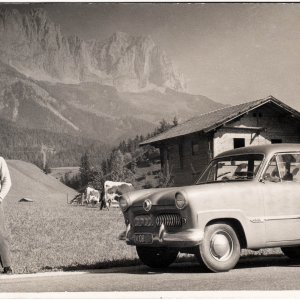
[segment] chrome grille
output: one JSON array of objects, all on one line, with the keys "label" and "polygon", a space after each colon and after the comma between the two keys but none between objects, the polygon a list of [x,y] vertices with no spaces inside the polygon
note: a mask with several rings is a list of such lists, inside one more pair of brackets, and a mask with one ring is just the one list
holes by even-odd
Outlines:
[{"label": "chrome grille", "polygon": [[182,220],[180,215],[178,214],[161,214],[156,217],[156,226],[161,226],[161,224],[163,224],[167,227],[181,227],[182,225]]},{"label": "chrome grille", "polygon": [[134,218],[134,227],[152,226],[154,226],[152,220],[151,216],[149,215],[139,215]]}]

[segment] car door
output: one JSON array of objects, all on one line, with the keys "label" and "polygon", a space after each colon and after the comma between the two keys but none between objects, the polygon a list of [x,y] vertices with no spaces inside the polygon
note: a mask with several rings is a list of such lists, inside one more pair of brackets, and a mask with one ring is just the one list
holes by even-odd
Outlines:
[{"label": "car door", "polygon": [[263,184],[261,186],[263,192],[265,213],[266,242],[270,244],[281,244],[279,243],[290,244],[300,242],[300,158],[300,153],[277,153],[270,161],[263,175],[262,180]]}]

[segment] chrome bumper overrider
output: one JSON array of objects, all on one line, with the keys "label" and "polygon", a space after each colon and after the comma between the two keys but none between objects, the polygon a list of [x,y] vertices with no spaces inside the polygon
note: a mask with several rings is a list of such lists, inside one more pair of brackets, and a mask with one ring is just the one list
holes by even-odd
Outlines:
[{"label": "chrome bumper overrider", "polygon": [[[130,224],[126,227],[126,234],[123,233],[121,239],[126,240],[127,245],[134,245],[157,246],[180,247],[184,248],[187,247],[192,247],[200,244],[203,238],[203,231],[198,229],[190,229],[184,230],[180,232],[174,233],[167,232],[166,228],[165,228],[164,224],[161,225],[158,233],[153,233],[153,240],[151,244],[140,244],[135,241],[135,234],[132,230]],[[143,232],[140,233],[143,234]]]}]

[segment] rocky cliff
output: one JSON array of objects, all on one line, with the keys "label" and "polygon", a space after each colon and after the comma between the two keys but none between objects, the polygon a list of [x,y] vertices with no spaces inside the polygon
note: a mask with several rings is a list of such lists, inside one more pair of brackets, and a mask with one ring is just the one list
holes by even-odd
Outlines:
[{"label": "rocky cliff", "polygon": [[63,36],[59,25],[54,24],[47,16],[46,12],[41,9],[34,9],[24,12],[14,9],[2,7],[0,11],[0,58],[4,63],[8,64],[27,76],[37,80],[65,83],[95,82],[116,87],[118,90],[134,92],[155,89],[163,89],[168,88],[178,91],[185,91],[185,82],[183,76],[178,72],[169,58],[154,42],[150,37],[135,37],[118,31],[105,41],[92,40],[86,41],[76,36]]},{"label": "rocky cliff", "polygon": [[24,10],[20,11],[6,5],[0,5],[0,120],[5,119],[22,128],[41,130],[89,138],[109,144],[114,144],[123,139],[137,135],[150,133],[163,118],[170,121],[176,116],[181,122],[197,114],[204,113],[223,106],[201,95],[191,95],[184,92],[185,86],[183,76],[178,73],[169,58],[154,42],[150,37],[135,37],[118,31],[105,41],[93,40],[86,41],[76,36],[63,37],[59,26],[48,19],[44,10],[38,9]]}]

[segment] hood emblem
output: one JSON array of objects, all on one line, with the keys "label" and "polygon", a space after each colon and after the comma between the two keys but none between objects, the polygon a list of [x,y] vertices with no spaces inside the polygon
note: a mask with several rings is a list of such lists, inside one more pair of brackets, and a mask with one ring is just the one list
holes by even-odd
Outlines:
[{"label": "hood emblem", "polygon": [[149,212],[152,206],[152,203],[150,199],[146,199],[143,204],[143,206],[144,210],[148,212],[148,210]]}]

